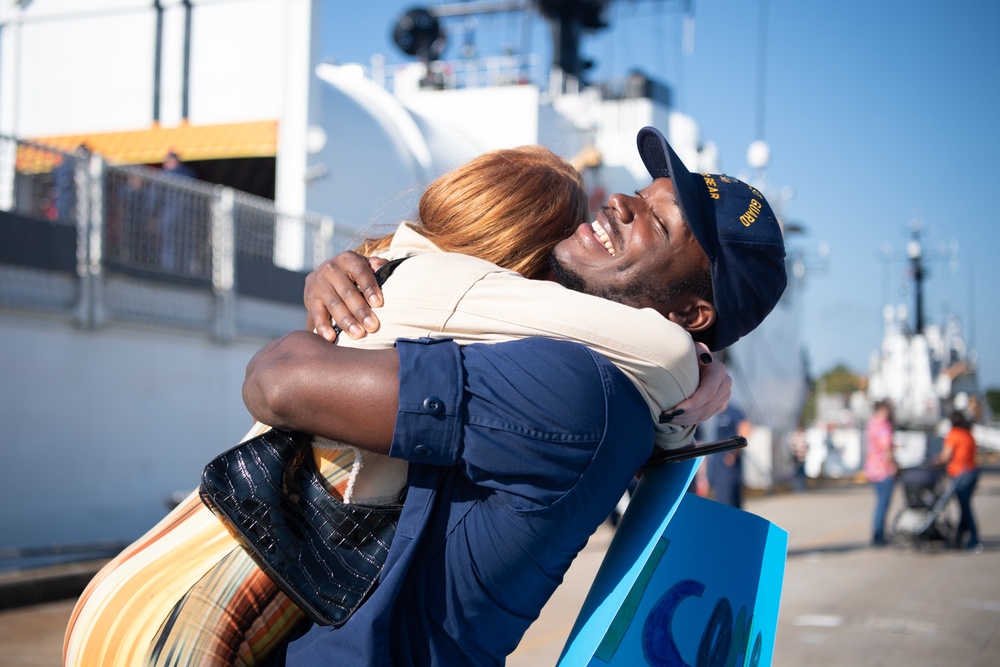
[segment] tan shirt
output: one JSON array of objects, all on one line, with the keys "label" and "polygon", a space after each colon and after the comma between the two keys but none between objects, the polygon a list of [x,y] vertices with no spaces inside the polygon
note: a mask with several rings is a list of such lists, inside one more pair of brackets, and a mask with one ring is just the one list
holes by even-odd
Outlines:
[{"label": "tan shirt", "polygon": [[[397,338],[453,338],[458,344],[493,343],[528,337],[544,337],[576,341],[607,357],[632,380],[647,402],[655,428],[656,444],[667,449],[682,446],[689,441],[694,428],[657,423],[659,415],[691,395],[698,386],[699,374],[693,341],[687,332],[652,309],[638,309],[574,291],[550,281],[529,280],[518,274],[471,256],[444,252],[405,223],[398,227],[390,247],[379,254],[388,260],[408,256],[383,287],[385,306],[376,311],[382,326],[377,332],[357,341],[341,335],[338,345],[379,350],[392,345]],[[365,469],[380,467],[386,470],[360,474],[353,486],[353,502],[374,502],[384,494],[367,486],[378,476],[405,476],[405,461],[379,461],[367,454],[364,458]],[[343,447],[317,437],[315,445],[336,449]]]}]

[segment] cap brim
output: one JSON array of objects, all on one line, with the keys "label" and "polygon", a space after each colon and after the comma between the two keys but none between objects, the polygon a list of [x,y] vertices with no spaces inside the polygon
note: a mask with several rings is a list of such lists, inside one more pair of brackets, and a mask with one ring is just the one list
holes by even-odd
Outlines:
[{"label": "cap brim", "polygon": [[700,189],[704,189],[703,180],[690,172],[657,128],[647,126],[641,129],[637,136],[637,145],[640,156],[652,179],[666,178],[671,180],[684,218],[699,244],[711,260],[715,260],[714,246],[705,223]]},{"label": "cap brim", "polygon": [[641,158],[653,179],[670,178],[685,222],[710,261],[713,297],[717,318],[705,341],[713,350],[723,349],[756,328],[773,308],[786,286],[784,243],[777,218],[761,194],[746,183],[723,175],[691,174],[658,130],[647,126],[638,132],[637,143]]}]

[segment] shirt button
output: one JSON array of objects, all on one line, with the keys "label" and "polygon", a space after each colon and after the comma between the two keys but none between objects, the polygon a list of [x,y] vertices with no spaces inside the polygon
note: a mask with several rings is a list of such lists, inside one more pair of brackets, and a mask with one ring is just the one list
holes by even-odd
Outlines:
[{"label": "shirt button", "polygon": [[443,405],[440,399],[434,396],[429,396],[423,400],[423,409],[429,414],[440,414],[443,410]]},{"label": "shirt button", "polygon": [[417,455],[421,457],[425,457],[430,456],[431,452],[429,447],[425,445],[422,445],[415,447],[414,451]]}]

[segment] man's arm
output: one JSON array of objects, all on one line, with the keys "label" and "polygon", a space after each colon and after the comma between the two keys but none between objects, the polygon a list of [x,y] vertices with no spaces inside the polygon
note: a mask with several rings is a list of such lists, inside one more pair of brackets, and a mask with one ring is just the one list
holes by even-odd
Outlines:
[{"label": "man's arm", "polygon": [[310,332],[296,331],[273,341],[260,350],[248,364],[243,389],[243,399],[248,410],[255,419],[279,429],[302,431],[359,447],[372,452],[387,454],[392,440],[398,401],[399,382],[398,377],[399,361],[396,349],[376,350],[358,350],[329,344],[324,338]]}]

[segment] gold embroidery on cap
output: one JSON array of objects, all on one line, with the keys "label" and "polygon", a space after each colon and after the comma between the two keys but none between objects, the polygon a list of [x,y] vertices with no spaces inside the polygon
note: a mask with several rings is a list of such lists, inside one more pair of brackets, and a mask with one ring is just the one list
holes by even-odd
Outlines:
[{"label": "gold embroidery on cap", "polygon": [[751,199],[749,205],[747,212],[740,216],[740,220],[744,226],[748,227],[754,223],[762,209],[762,205],[757,199]]},{"label": "gold embroidery on cap", "polygon": [[719,199],[720,197],[719,189],[715,180],[711,176],[707,174],[702,174],[709,192],[710,197],[713,199]]}]

